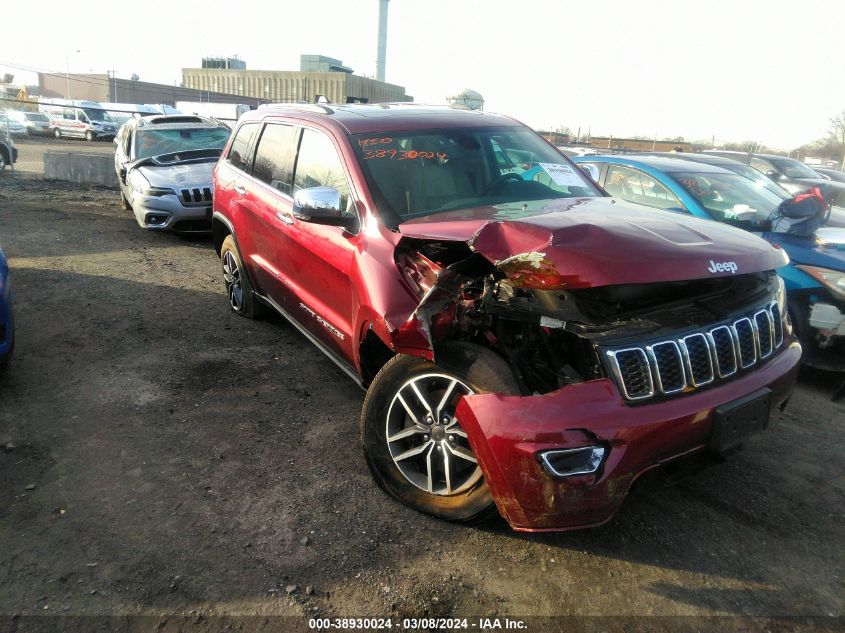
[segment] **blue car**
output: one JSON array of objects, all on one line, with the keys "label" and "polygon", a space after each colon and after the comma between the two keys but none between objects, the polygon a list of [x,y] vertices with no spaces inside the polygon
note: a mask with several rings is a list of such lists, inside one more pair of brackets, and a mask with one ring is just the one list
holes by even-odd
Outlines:
[{"label": "blue car", "polygon": [[8,361],[12,353],[14,346],[14,327],[12,309],[12,298],[9,283],[8,265],[2,250],[0,248],[0,367],[3,367]]},{"label": "blue car", "polygon": [[795,328],[804,348],[804,363],[820,369],[845,371],[845,228],[821,228],[811,238],[771,231],[769,218],[786,196],[738,174],[717,166],[684,160],[682,156],[627,156],[586,156],[573,160],[612,196],[665,211],[688,213],[697,217],[724,222],[753,231],[784,249],[790,257],[790,264],[778,271],[785,281],[790,313]]}]

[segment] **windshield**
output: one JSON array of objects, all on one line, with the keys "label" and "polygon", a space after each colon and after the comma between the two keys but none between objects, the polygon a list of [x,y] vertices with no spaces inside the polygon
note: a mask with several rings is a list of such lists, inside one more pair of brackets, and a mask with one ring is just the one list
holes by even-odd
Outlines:
[{"label": "windshield", "polygon": [[25,113],[26,118],[31,121],[37,121],[48,122],[49,120],[45,115],[38,113]]},{"label": "windshield", "polygon": [[223,149],[230,135],[230,130],[225,127],[208,128],[158,129],[138,130],[136,134],[136,159],[188,150],[207,149]]},{"label": "windshield", "polygon": [[468,207],[567,197],[596,197],[603,194],[573,164],[529,129],[520,127],[432,130],[355,135],[352,140],[366,178],[386,222],[395,225],[407,219]]},{"label": "windshield", "polygon": [[735,174],[687,173],[675,173],[674,178],[717,220],[730,223],[750,223],[756,226],[763,225],[783,200],[781,196],[775,194],[763,184]]},{"label": "windshield", "polygon": [[818,179],[822,178],[820,175],[804,164],[798,161],[789,159],[772,160],[787,178],[809,178]]},{"label": "windshield", "polygon": [[102,110],[87,108],[82,109],[89,120],[90,121],[112,122],[107,112]]},{"label": "windshield", "polygon": [[757,170],[747,165],[738,163],[730,164],[725,163],[716,165],[740,175],[753,181],[756,186],[765,188],[781,199],[786,199],[791,197],[786,191],[776,184],[770,179]]}]

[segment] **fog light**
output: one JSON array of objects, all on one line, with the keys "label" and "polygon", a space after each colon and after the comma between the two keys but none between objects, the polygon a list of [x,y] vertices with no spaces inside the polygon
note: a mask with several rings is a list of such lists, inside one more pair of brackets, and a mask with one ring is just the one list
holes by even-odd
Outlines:
[{"label": "fog light", "polygon": [[165,223],[168,217],[167,215],[157,214],[148,214],[146,217],[147,224],[154,225],[160,225]]},{"label": "fog light", "polygon": [[607,450],[601,446],[590,446],[578,448],[547,451],[539,454],[541,462],[549,474],[558,477],[566,477],[594,473],[600,468]]}]

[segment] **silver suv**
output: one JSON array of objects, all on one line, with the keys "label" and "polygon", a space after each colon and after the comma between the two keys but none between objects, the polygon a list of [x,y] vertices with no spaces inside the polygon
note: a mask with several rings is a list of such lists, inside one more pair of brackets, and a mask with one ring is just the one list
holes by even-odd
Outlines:
[{"label": "silver suv", "polygon": [[116,137],[115,168],[119,180],[123,209],[132,210],[140,227],[154,230],[170,230],[180,232],[206,232],[210,230],[212,207],[212,170],[229,138],[230,128],[218,120],[192,115],[156,115],[147,117],[129,119],[120,129]]}]

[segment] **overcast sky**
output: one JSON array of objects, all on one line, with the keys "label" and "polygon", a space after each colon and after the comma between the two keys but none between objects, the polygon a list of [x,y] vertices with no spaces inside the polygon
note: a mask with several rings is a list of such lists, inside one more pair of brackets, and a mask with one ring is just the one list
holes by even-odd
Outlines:
[{"label": "overcast sky", "polygon": [[[487,110],[510,114],[537,128],[565,126],[598,135],[675,137],[759,142],[788,149],[824,136],[830,118],[845,110],[845,1],[657,0],[522,0],[390,0],[387,81],[402,85],[419,102],[440,103],[466,86],[482,93]],[[111,3],[100,0],[42,1],[37,3],[5,2],[0,14],[0,72],[14,72],[19,80],[35,83],[34,76],[8,64],[44,70],[80,72],[115,70],[121,78],[137,73],[141,79],[171,84],[181,81],[181,67],[198,67],[204,55],[239,55],[251,69],[298,70],[300,53],[323,54],[341,59],[358,74],[375,75],[378,0],[251,0],[194,2],[182,0]]]}]

